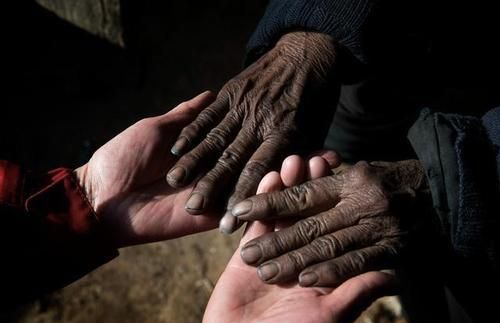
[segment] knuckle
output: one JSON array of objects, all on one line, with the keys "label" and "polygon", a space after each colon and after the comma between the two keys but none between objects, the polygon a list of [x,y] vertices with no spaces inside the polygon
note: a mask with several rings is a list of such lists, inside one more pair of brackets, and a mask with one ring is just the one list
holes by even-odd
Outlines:
[{"label": "knuckle", "polygon": [[218,161],[219,164],[225,168],[231,168],[241,163],[241,158],[240,153],[234,150],[230,149],[226,149],[221,156]]},{"label": "knuckle", "polygon": [[279,232],[270,235],[262,240],[262,244],[264,252],[266,252],[270,255],[277,255],[292,249],[292,242],[285,236]]},{"label": "knuckle", "polygon": [[219,127],[213,129],[208,133],[206,137],[205,142],[209,145],[214,149],[220,149],[227,146],[228,144],[229,131],[223,129]]},{"label": "knuckle", "polygon": [[257,180],[265,175],[266,175],[269,170],[269,167],[264,162],[257,160],[250,160],[246,165],[244,169],[241,174],[241,177],[244,178],[253,179]]},{"label": "knuckle", "polygon": [[309,182],[307,182],[302,184],[292,187],[284,191],[287,201],[293,205],[297,206],[299,210],[303,210],[307,209],[310,205],[310,194],[311,186]]},{"label": "knuckle", "polygon": [[354,179],[359,183],[364,185],[369,184],[371,184],[375,179],[374,172],[371,166],[365,161],[360,161],[353,166],[352,171]]},{"label": "knuckle", "polygon": [[298,251],[294,251],[287,254],[286,253],[285,259],[285,263],[289,264],[290,268],[294,270],[300,270],[306,267],[308,264],[306,257],[302,252]]},{"label": "knuckle", "polygon": [[343,250],[343,246],[341,242],[338,238],[333,235],[329,235],[327,236],[323,236],[313,241],[311,245],[322,254],[324,258],[334,258],[341,254]]},{"label": "knuckle", "polygon": [[404,246],[404,244],[401,240],[397,239],[385,239],[376,244],[383,248],[383,252],[387,255],[392,256],[396,256],[400,253]]},{"label": "knuckle", "polygon": [[367,254],[364,252],[360,251],[358,252],[354,252],[350,254],[347,258],[347,263],[350,269],[353,270],[358,270],[369,263],[369,258]]},{"label": "knuckle", "polygon": [[325,226],[324,222],[313,217],[306,219],[297,223],[296,226],[297,235],[305,242],[309,242],[313,240],[322,235],[325,230]]}]

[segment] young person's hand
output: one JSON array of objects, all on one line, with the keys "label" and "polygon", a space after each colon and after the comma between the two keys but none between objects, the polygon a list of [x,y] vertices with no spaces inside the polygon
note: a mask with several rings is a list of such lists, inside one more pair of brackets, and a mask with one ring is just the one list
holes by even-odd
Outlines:
[{"label": "young person's hand", "polygon": [[166,114],[141,120],[115,137],[94,153],[89,162],[76,170],[76,174],[110,241],[117,247],[169,239],[215,228],[217,227],[218,219],[208,215],[193,217],[185,211],[184,205],[193,187],[186,187],[182,189],[173,189],[165,180],[166,171],[177,161],[169,150],[183,127],[195,119],[200,112],[214,100],[212,93],[206,92],[180,105]]}]

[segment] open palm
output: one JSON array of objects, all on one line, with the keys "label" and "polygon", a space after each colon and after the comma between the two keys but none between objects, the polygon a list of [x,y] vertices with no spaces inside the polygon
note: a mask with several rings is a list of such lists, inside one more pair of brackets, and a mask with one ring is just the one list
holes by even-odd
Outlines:
[{"label": "open palm", "polygon": [[76,172],[102,224],[107,228],[113,242],[118,247],[175,238],[180,236],[212,229],[217,226],[217,218],[206,215],[194,217],[185,212],[184,204],[191,191],[191,186],[180,190],[171,188],[165,180],[166,171],[177,161],[169,150],[181,129],[196,117],[201,110],[213,101],[212,94],[206,92],[189,101],[185,102],[166,114],[141,120],[118,135],[98,150],[86,165],[79,168]]},{"label": "open palm", "polygon": [[[240,246],[231,259],[216,285],[206,310],[204,319],[205,323],[244,322],[257,322],[261,323],[272,322],[302,323],[343,322],[354,318],[375,299],[391,292],[395,285],[395,279],[391,275],[378,272],[371,272],[350,279],[335,289],[327,288],[304,288],[295,283],[287,285],[267,285],[258,276],[256,270],[243,262],[240,255],[241,247],[247,242],[259,236],[276,230],[274,225],[257,222],[252,222],[248,227],[241,241]],[[291,186],[303,180],[304,176],[295,170],[290,172],[290,168],[301,169],[296,165],[289,165],[289,169],[282,167],[281,178],[264,177],[259,188],[259,193],[267,192],[285,186]],[[320,169],[310,169],[308,173],[314,175],[309,178],[324,176],[328,173],[319,165]]]}]

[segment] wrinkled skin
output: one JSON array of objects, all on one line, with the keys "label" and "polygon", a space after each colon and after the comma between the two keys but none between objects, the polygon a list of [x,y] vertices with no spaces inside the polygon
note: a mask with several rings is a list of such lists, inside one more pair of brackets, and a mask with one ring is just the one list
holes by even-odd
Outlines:
[{"label": "wrinkled skin", "polygon": [[417,206],[420,198],[428,198],[429,193],[424,172],[418,161],[410,160],[392,163],[377,162],[373,163],[360,162],[343,173],[310,181],[283,191],[255,196],[240,203],[233,208],[233,214],[245,220],[281,219],[298,216],[307,218],[286,229],[260,237],[247,243],[240,254],[247,264],[259,266],[258,273],[261,279],[268,283],[282,283],[299,277],[300,286],[335,286],[353,276],[373,270],[388,268],[399,255],[408,239],[409,232],[420,215]]},{"label": "wrinkled skin", "polygon": [[171,188],[165,181],[166,170],[177,161],[167,150],[174,142],[183,127],[193,120],[201,110],[214,101],[212,93],[206,92],[189,101],[185,102],[166,114],[141,120],[124,131],[96,151],[88,163],[79,168],[75,172],[107,235],[111,244],[117,247],[169,239],[216,228],[218,221],[214,216],[205,215],[194,218],[185,212],[184,204],[191,191],[190,186],[180,190]]},{"label": "wrinkled skin", "polygon": [[[181,157],[168,173],[167,180],[172,187],[183,187],[202,174],[186,204],[186,210],[192,214],[200,214],[220,203],[228,211],[239,201],[255,194],[258,184],[264,175],[274,168],[291,149],[291,145],[300,146],[299,139],[313,146],[322,144],[330,123],[333,112],[332,108],[338,99],[338,94],[335,90],[327,92],[330,105],[319,95],[331,81],[335,55],[334,44],[329,36],[317,33],[305,32],[293,32],[283,36],[273,49],[226,84],[220,92],[215,102],[206,109],[189,125],[183,129],[172,149],[173,154]],[[232,233],[238,226],[237,219],[227,212],[220,224],[221,232]],[[314,131],[307,131],[308,126],[315,126]],[[316,137],[306,137],[313,133]]]},{"label": "wrinkled skin", "polygon": [[[258,322],[318,323],[345,322],[352,320],[373,301],[377,298],[395,292],[396,281],[393,276],[379,272],[371,272],[352,278],[334,290],[330,288],[303,288],[295,283],[286,286],[268,285],[262,282],[258,277],[255,269],[246,265],[242,260],[239,254],[243,245],[250,240],[267,233],[274,232],[275,225],[258,222],[249,224],[238,249],[235,253],[218,281],[205,312],[203,323]],[[286,159],[282,166],[280,174],[273,172],[264,177],[259,186],[258,193],[269,192],[300,183],[304,178],[313,179],[328,175],[330,171],[327,163],[319,157],[312,158],[307,165],[297,156],[293,156]]]}]

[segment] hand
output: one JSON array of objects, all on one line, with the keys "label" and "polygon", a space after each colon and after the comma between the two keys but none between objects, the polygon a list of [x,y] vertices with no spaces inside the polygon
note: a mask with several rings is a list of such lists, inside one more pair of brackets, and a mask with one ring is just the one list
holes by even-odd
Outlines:
[{"label": "hand", "polygon": [[77,176],[112,243],[117,247],[169,239],[217,227],[217,220],[212,216],[192,217],[184,211],[184,203],[189,195],[191,188],[180,190],[173,189],[165,181],[166,170],[174,164],[176,160],[168,150],[183,127],[194,119],[202,109],[213,101],[212,93],[206,92],[189,101],[185,102],[166,114],[156,117],[143,119],[127,129],[96,151],[88,163],[75,171]]},{"label": "hand", "polygon": [[298,222],[292,227],[260,237],[246,244],[242,251],[243,260],[248,264],[259,266],[258,272],[261,279],[268,283],[279,283],[294,279],[299,275],[300,286],[335,286],[347,279],[365,272],[386,268],[400,253],[413,223],[418,215],[418,198],[428,196],[427,183],[423,168],[416,159],[392,163],[371,163],[361,162],[343,173],[311,181],[282,191],[252,197],[240,203],[233,208],[233,214],[245,220],[281,219],[292,216],[310,217]]},{"label": "hand", "polygon": [[[186,205],[187,211],[192,214],[199,214],[214,206],[219,202],[223,202],[227,210],[231,210],[232,206],[247,197],[254,195],[261,178],[275,166],[288,151],[292,143],[297,146],[299,139],[309,143],[315,142],[322,145],[334,111],[330,107],[335,105],[338,95],[335,90],[322,91],[327,83],[335,60],[335,54],[333,42],[329,36],[310,32],[293,32],[282,37],[275,47],[259,60],[226,84],[219,94],[215,102],[201,113],[194,122],[184,128],[172,149],[172,153],[178,156],[182,156],[168,174],[167,179],[172,187],[183,187],[201,174],[203,175],[196,185]],[[220,226],[221,231],[229,233],[239,227],[229,211]],[[319,94],[327,92],[331,106],[325,107],[326,100],[322,100]],[[315,126],[314,131],[308,132],[304,130],[309,125]],[[219,197],[230,195],[227,203]],[[306,134],[315,134],[318,138],[307,138]],[[307,112],[302,107],[307,104]],[[301,130],[301,137],[297,136]]]},{"label": "hand", "polygon": [[[343,322],[354,319],[365,308],[379,297],[393,293],[396,285],[396,279],[390,275],[378,272],[372,272],[350,279],[335,290],[323,288],[303,288],[295,284],[285,286],[271,285],[264,284],[258,277],[254,269],[244,264],[240,256],[241,247],[248,241],[261,235],[273,231],[273,225],[268,225],[258,222],[249,224],[240,244],[240,248],[236,251],[216,285],[206,309],[203,323],[248,322],[257,322],[261,323],[272,322],[304,323]],[[274,172],[265,176],[259,186],[259,192],[267,192],[296,184],[304,177],[304,167],[309,174],[308,178],[315,178],[329,174],[329,166],[317,158],[306,167],[300,158],[292,157],[285,161],[280,174]]]}]

